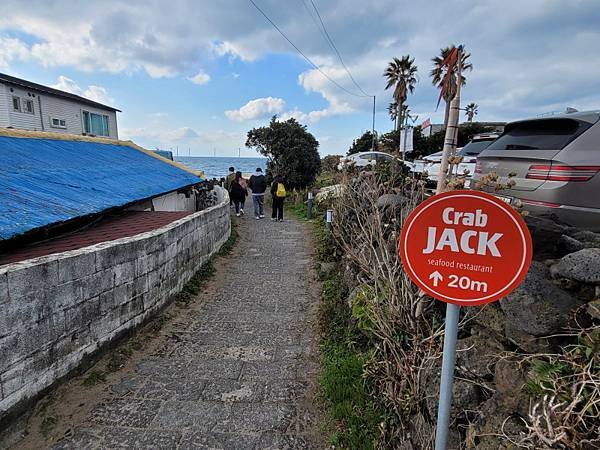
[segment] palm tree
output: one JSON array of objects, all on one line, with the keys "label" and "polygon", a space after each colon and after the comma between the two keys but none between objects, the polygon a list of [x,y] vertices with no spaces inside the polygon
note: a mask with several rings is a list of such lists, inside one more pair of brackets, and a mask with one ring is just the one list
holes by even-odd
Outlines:
[{"label": "palm tree", "polygon": [[[432,80],[432,84],[436,86],[440,89],[442,88],[445,73],[447,69],[442,63],[455,48],[454,44],[449,47],[443,48],[440,51],[440,55],[432,59],[434,66],[430,73]],[[454,75],[449,86],[443,97],[446,104],[444,123],[444,129],[446,126],[448,121],[450,102],[455,97],[457,83]],[[466,85],[466,79],[464,76],[465,71],[472,70],[473,67],[471,63],[467,61],[471,54],[463,51],[461,54],[461,86]]]},{"label": "palm tree", "polygon": [[465,112],[469,122],[472,122],[474,116],[478,114],[478,105],[474,103],[469,103],[465,108]]},{"label": "palm tree", "polygon": [[387,110],[391,121],[394,122],[394,130],[396,130],[397,126],[398,110],[398,106],[396,102],[391,102],[388,107]]},{"label": "palm tree", "polygon": [[393,98],[397,108],[400,111],[406,100],[408,93],[413,93],[415,85],[417,81],[416,75],[417,71],[417,67],[414,63],[414,58],[411,58],[409,54],[400,59],[395,57],[389,63],[383,75],[387,80],[386,90],[394,86]]}]

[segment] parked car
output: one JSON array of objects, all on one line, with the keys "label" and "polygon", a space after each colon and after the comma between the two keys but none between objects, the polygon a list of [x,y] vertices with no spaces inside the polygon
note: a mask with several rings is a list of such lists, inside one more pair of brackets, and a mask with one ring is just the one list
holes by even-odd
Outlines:
[{"label": "parked car", "polygon": [[499,176],[498,182],[505,183],[512,180],[516,183],[513,188],[497,192],[498,197],[507,202],[514,204],[518,198],[526,210],[535,215],[552,212],[561,220],[571,225],[600,232],[600,111],[592,111],[566,114],[513,122],[506,125],[504,133],[478,156],[474,179],[478,180],[493,171]]},{"label": "parked car", "polygon": [[390,161],[394,159],[393,156],[383,152],[372,151],[370,152],[362,152],[343,157],[340,157],[340,161],[338,165],[338,170],[343,170],[349,166],[349,165],[353,165],[357,167],[365,167],[368,165],[374,165],[378,162],[386,161]]},{"label": "parked car", "polygon": [[[462,148],[457,148],[456,154],[463,157],[463,161],[459,164],[453,167],[453,172],[455,175],[464,176],[466,179],[465,185],[468,187],[475,170],[477,156],[495,140],[499,137],[499,134],[493,133],[481,133],[483,134],[474,135],[470,141]],[[439,172],[441,166],[442,152],[437,152],[422,159],[421,162],[415,162],[415,169],[419,170],[419,173],[427,172],[429,181],[434,184],[437,183]]]}]

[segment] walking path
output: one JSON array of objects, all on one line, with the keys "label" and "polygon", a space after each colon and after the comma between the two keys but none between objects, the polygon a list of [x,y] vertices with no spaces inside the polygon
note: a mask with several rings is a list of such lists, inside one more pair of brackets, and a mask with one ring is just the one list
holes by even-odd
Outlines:
[{"label": "walking path", "polygon": [[161,344],[161,349],[137,363],[131,375],[112,385],[108,399],[96,407],[76,429],[72,437],[59,443],[55,448],[162,448],[285,449],[322,448],[312,399],[316,370],[314,315],[315,302],[309,293],[310,258],[304,227],[294,219],[279,223],[252,219],[250,207],[246,217],[238,219],[240,240],[233,255],[223,264],[225,272],[216,277],[198,301],[203,305],[180,320],[170,339]]}]

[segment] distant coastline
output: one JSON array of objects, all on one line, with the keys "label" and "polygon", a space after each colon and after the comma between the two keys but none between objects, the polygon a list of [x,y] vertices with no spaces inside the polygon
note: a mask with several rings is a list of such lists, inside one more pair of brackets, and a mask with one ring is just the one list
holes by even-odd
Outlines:
[{"label": "distant coastline", "polygon": [[204,171],[206,178],[211,179],[224,177],[227,173],[229,167],[233,167],[238,170],[244,173],[253,173],[258,166],[266,171],[267,158],[251,157],[253,158],[243,157],[214,157],[192,156],[175,156],[175,160],[192,168]]}]

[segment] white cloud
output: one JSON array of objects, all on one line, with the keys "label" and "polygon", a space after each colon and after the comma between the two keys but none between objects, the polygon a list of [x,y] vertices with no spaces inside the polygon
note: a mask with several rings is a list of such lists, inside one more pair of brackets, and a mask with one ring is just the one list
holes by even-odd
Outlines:
[{"label": "white cloud", "polygon": [[82,91],[78,84],[73,80],[63,75],[60,75],[56,84],[51,86],[52,87],[63,91],[72,93],[77,95],[81,95]]},{"label": "white cloud", "polygon": [[198,133],[190,127],[181,127],[176,129],[165,132],[160,134],[161,140],[169,142],[175,141],[179,141],[193,139],[199,137]]},{"label": "white cloud", "polygon": [[[384,112],[392,93],[384,90],[382,74],[391,57],[409,54],[415,57],[418,68],[419,83],[408,101],[413,112],[422,114],[435,108],[437,93],[428,76],[432,57],[438,54],[440,47],[453,43],[464,43],[471,53],[474,71],[470,74],[462,99],[480,104],[479,120],[510,120],[570,105],[580,108],[600,107],[599,53],[591,51],[599,40],[600,11],[595,0],[581,0],[566,7],[557,0],[506,0],[499,11],[497,1],[482,0],[465,7],[465,1],[453,0],[428,8],[417,8],[410,2],[348,0],[344,2],[319,2],[321,15],[354,77],[367,93],[377,94],[377,128],[382,131],[392,127]],[[371,99],[353,97],[335,87],[319,73],[299,65],[300,58],[252,6],[233,0],[200,3],[192,0],[171,1],[166,11],[161,0],[149,0],[143,3],[106,0],[100,9],[76,7],[68,0],[31,0],[26,8],[19,0],[3,0],[0,18],[0,68],[19,67],[17,63],[34,62],[45,67],[71,67],[79,70],[129,74],[142,71],[153,77],[187,76],[194,73],[200,62],[222,57],[236,64],[224,73],[241,72],[249,85],[255,85],[244,70],[244,63],[262,64],[265,55],[295,55],[289,66],[304,72],[297,81],[310,96],[301,108],[281,107],[278,114],[311,122],[352,114],[354,124],[364,119],[364,129],[370,128]],[[357,90],[300,3],[283,6],[274,0],[262,0],[261,6],[285,33],[331,77],[350,90]],[[276,64],[256,86],[268,85],[269,80],[283,76]],[[253,97],[281,96],[291,101],[285,94],[254,90]],[[234,121],[246,120],[240,109],[231,111]],[[443,116],[442,106],[432,117],[435,122]],[[21,33],[27,33],[28,39],[19,38]]]},{"label": "white cloud", "polygon": [[[241,131],[231,131],[219,129],[212,129],[208,131],[198,131],[190,127],[182,127],[173,129],[162,127],[159,123],[151,127],[122,127],[119,131],[122,139],[130,139],[147,148],[173,149],[174,152],[178,146],[182,155],[187,155],[187,148],[191,149],[192,154],[212,154],[214,148],[220,155],[232,154],[237,155],[237,149],[244,147],[246,133]],[[251,156],[255,152],[245,151],[246,155]]]},{"label": "white cloud", "polygon": [[231,120],[238,122],[242,122],[250,120],[257,119],[280,113],[283,109],[285,105],[285,101],[280,98],[267,97],[265,98],[258,98],[250,101],[243,106],[236,110],[229,110],[225,111],[225,115]]},{"label": "white cloud", "polygon": [[210,80],[210,76],[202,71],[201,71],[196,74],[196,75],[192,77],[188,77],[188,80],[197,85],[202,85],[207,84]]},{"label": "white cloud", "polygon": [[83,92],[83,96],[91,100],[104,104],[109,104],[109,105],[114,103],[114,99],[109,96],[106,88],[98,86],[91,85]]},{"label": "white cloud", "polygon": [[114,103],[114,99],[109,96],[106,88],[99,86],[90,85],[85,91],[73,80],[63,75],[59,75],[57,84],[50,86],[56,89],[75,94],[103,104],[111,105]]},{"label": "white cloud", "polygon": [[13,60],[27,60],[29,56],[29,50],[26,45],[17,39],[0,37],[0,69],[7,69]]}]

